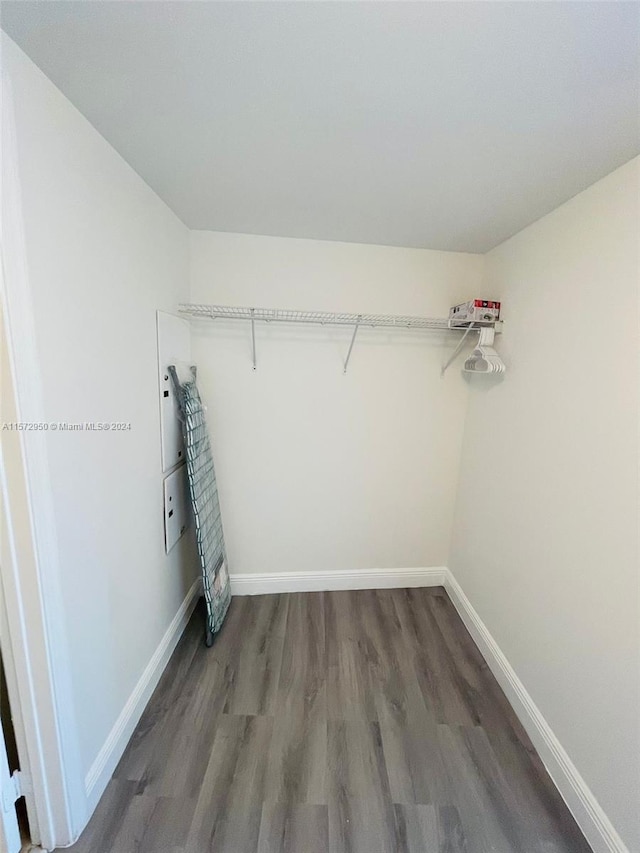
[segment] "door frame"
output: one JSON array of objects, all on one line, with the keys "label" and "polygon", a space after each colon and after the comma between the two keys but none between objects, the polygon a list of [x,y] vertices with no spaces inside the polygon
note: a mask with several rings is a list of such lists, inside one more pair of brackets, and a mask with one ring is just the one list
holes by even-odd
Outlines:
[{"label": "door frame", "polygon": [[[0,809],[0,853],[19,853],[22,847],[18,816],[15,804],[15,787],[10,765],[5,722],[11,727],[11,734],[16,742],[15,724],[12,719],[14,710],[10,707],[10,718],[7,722],[3,719],[0,728],[0,790],[1,794]],[[1,666],[6,680],[6,670],[2,648],[1,637],[0,640],[0,650]],[[2,599],[2,588],[0,584],[0,614],[4,609],[4,603]]]},{"label": "door frame", "polygon": [[[26,798],[35,841],[47,850],[73,843],[87,820],[87,800],[79,754],[68,649],[62,601],[54,509],[48,466],[46,433],[36,431],[4,431],[0,433],[0,499],[3,518],[0,559],[0,575],[6,618],[0,613],[4,657],[7,664],[10,700],[18,721],[17,733],[21,764],[26,766],[32,793]],[[12,81],[4,68],[0,70],[2,122],[1,135],[0,303],[4,354],[2,399],[12,420],[20,422],[43,422],[43,404],[27,258],[19,172],[19,160]]]}]

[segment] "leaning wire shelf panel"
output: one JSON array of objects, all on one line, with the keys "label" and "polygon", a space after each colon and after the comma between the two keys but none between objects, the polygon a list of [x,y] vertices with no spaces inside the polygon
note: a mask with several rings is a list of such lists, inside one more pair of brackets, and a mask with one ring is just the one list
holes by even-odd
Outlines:
[{"label": "leaning wire shelf panel", "polygon": [[191,368],[192,378],[184,383],[180,383],[175,366],[168,366],[177,396],[185,443],[187,472],[195,522],[197,547],[200,561],[207,612],[206,642],[209,647],[222,626],[231,598],[230,584],[216,477],[204,407],[197,388],[195,367]]}]

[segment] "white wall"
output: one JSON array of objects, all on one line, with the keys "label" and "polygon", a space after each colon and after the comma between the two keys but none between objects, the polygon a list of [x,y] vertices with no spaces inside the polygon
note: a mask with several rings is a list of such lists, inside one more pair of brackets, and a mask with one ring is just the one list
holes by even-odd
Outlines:
[{"label": "white wall", "polygon": [[638,515],[638,360],[637,344],[638,262],[638,159],[634,160],[487,254],[487,284],[503,302],[506,325],[500,347],[509,369],[502,381],[473,378],[466,425],[451,563],[454,574],[630,850],[640,851],[638,798],[640,766]]},{"label": "white wall", "polygon": [[[57,537],[60,583],[70,656],[73,708],[60,708],[61,715],[75,713],[82,776],[91,766],[194,579],[196,562],[190,541],[184,538],[167,559],[164,553],[155,316],[156,308],[172,311],[188,293],[188,230],[63,96],[8,38],[2,37],[2,63],[13,87],[28,271],[43,392],[43,415],[48,422],[130,422],[130,432],[48,432],[46,440]],[[28,383],[34,378],[20,375],[17,382]]]},{"label": "white wall", "polygon": [[[341,369],[352,331],[257,325],[257,371],[251,371],[250,327],[206,321],[192,325],[193,349],[212,432],[230,566],[233,572],[286,572],[368,568],[439,566],[447,562],[467,389],[457,369],[440,379],[440,365],[458,338],[454,334],[360,330],[346,376]],[[451,304],[478,291],[484,262],[480,256],[422,250],[193,231],[191,297],[194,302],[317,310],[446,316]]]}]

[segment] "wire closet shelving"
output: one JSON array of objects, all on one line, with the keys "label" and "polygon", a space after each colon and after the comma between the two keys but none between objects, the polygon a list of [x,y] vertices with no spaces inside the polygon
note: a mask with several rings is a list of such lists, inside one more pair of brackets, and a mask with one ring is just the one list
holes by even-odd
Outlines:
[{"label": "wire closet shelving", "polygon": [[353,327],[353,332],[344,365],[344,372],[346,373],[358,330],[362,327],[450,331],[464,332],[455,351],[442,369],[442,374],[459,353],[469,333],[488,326],[499,330],[500,322],[460,321],[444,318],[430,318],[418,316],[362,313],[326,312],[197,304],[180,304],[179,312],[195,318],[233,320],[245,320],[251,323],[253,370],[256,366],[255,322],[309,324],[325,326]]}]

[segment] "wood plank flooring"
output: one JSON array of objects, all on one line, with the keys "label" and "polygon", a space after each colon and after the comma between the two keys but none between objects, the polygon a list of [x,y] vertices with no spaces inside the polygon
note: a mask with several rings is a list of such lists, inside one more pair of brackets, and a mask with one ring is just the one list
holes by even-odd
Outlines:
[{"label": "wood plank flooring", "polygon": [[203,613],[196,611],[168,666],[86,831],[70,853],[589,853],[589,847],[545,771],[530,742],[442,588],[255,596],[234,599],[224,627],[211,650],[203,646]]}]

